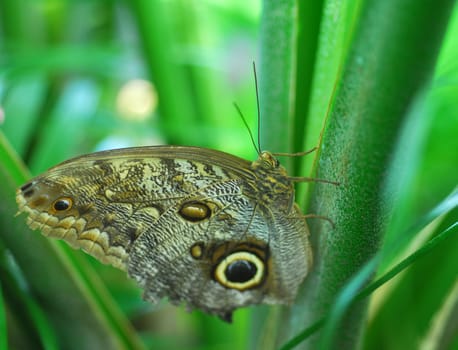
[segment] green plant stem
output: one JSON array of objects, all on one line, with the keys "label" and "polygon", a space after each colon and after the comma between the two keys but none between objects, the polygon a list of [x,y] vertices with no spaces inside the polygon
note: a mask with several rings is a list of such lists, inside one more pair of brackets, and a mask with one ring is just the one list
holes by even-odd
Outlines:
[{"label": "green plant stem", "polygon": [[[346,299],[344,307],[348,307],[351,303],[368,297],[376,290],[411,265],[417,260],[424,256],[433,250],[437,245],[453,235],[458,227],[456,222],[432,238],[419,249],[401,261],[384,274],[372,282],[358,293],[346,293],[350,296],[343,295],[344,291],[341,292],[339,299]],[[329,315],[326,316],[301,332],[281,347],[281,350],[288,350],[292,349],[325,325],[329,319]],[[431,215],[438,216],[450,210],[450,211],[458,206],[458,192],[456,192],[451,201],[447,199],[431,212],[427,219],[431,219]],[[369,270],[373,270],[381,256],[379,253],[366,264]],[[363,277],[367,273],[363,270],[357,274]],[[348,284],[345,289],[350,289],[353,287]],[[424,219],[419,223],[424,225]],[[339,312],[341,308],[337,307]]]},{"label": "green plant stem", "polygon": [[264,0],[261,21],[261,50],[259,82],[261,124],[260,128],[261,138],[261,146],[275,152],[286,152],[291,151],[292,143],[292,130],[293,110],[292,99],[294,79],[294,66],[296,46],[295,9],[296,1],[292,0],[280,1]]},{"label": "green plant stem", "polygon": [[[450,13],[454,2],[449,0],[419,2],[415,0],[371,0],[364,3],[338,87],[333,108],[324,138],[317,178],[340,181],[340,186],[317,184],[313,196],[311,212],[330,217],[336,223],[334,231],[326,222],[311,222],[311,229],[315,254],[315,267],[305,283],[295,306],[282,324],[284,341],[304,327],[325,315],[343,286],[379,249],[383,231],[382,190],[387,168],[403,121],[415,96],[431,75]],[[366,301],[355,304],[346,314],[336,337],[329,341],[333,348],[354,349],[358,344],[362,322],[365,316]],[[312,337],[302,344],[302,348],[317,349],[319,337]]]},{"label": "green plant stem", "polygon": [[137,24],[145,60],[148,66],[152,80],[153,80],[157,90],[159,99],[159,108],[162,126],[167,129],[168,133],[174,137],[180,137],[172,134],[177,130],[173,126],[178,124],[189,126],[196,120],[197,113],[195,104],[187,85],[187,81],[185,73],[174,65],[174,53],[171,48],[171,44],[174,40],[173,32],[170,15],[174,13],[170,11],[170,5],[167,13],[167,7],[161,2],[145,0],[131,0],[129,2]]},{"label": "green plant stem", "polygon": [[[309,142],[304,136],[305,132],[306,124],[309,119],[310,103],[312,97],[313,75],[316,65],[316,57],[318,50],[320,27],[324,5],[324,1],[320,0],[313,1],[299,1],[297,6],[298,16],[296,63],[296,75],[294,91],[296,92],[296,96],[294,108],[293,137],[292,152],[300,152],[304,150],[303,146]],[[298,157],[294,159],[293,174],[299,174],[300,165],[303,159]]]},{"label": "green plant stem", "polygon": [[[0,282],[0,334],[7,334],[6,314],[4,306],[5,304],[3,296],[3,293],[1,281]],[[0,337],[0,350],[7,350],[8,348],[7,337]]]}]

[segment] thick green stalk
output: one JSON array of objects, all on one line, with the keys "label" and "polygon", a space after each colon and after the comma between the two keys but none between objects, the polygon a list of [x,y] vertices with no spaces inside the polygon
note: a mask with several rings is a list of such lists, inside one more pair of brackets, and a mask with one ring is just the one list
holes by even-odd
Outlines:
[{"label": "thick green stalk", "polygon": [[[315,268],[307,278],[296,304],[282,324],[283,332],[279,344],[324,316],[341,288],[379,248],[383,233],[382,190],[386,174],[403,121],[416,94],[425,84],[432,72],[453,2],[449,0],[434,1],[398,0],[371,0],[364,3],[338,87],[333,108],[323,142],[318,170],[318,177],[341,182],[339,186],[316,184],[311,212],[327,216],[334,221],[335,230],[325,221],[312,221],[311,226],[315,256]],[[338,335],[333,341],[333,348],[354,349],[359,341],[361,324],[364,319],[366,303],[361,301],[346,316]],[[302,344],[302,348],[316,349],[320,337],[313,337]]]},{"label": "thick green stalk", "polygon": [[278,1],[266,0],[263,4],[261,23],[261,59],[259,85],[260,100],[261,128],[261,146],[274,152],[287,152],[291,150],[293,133],[291,128],[294,109],[292,96],[294,83],[294,67],[296,44],[296,5],[294,0]]},{"label": "thick green stalk", "polygon": [[[296,95],[294,107],[293,138],[292,152],[300,152],[314,146],[303,148],[309,141],[305,135],[306,131],[306,125],[311,117],[309,114],[311,111],[310,105],[312,97],[313,81],[313,75],[318,63],[316,60],[319,42],[319,37],[324,1],[299,1],[297,5],[298,18],[297,19],[298,25],[297,32],[296,73],[295,85],[294,89]],[[295,174],[300,174],[300,165],[304,159],[299,157],[294,159],[294,167],[291,171]]]}]

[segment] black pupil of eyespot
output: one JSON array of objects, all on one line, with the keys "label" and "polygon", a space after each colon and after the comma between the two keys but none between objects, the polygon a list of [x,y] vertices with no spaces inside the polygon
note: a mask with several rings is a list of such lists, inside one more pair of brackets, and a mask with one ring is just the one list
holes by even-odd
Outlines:
[{"label": "black pupil of eyespot", "polygon": [[55,210],[57,210],[59,211],[68,209],[70,204],[69,204],[68,200],[58,200],[54,205]]},{"label": "black pupil of eyespot", "polygon": [[236,260],[228,265],[225,272],[226,278],[231,282],[240,283],[247,282],[255,276],[257,271],[257,267],[251,262],[244,260]]}]

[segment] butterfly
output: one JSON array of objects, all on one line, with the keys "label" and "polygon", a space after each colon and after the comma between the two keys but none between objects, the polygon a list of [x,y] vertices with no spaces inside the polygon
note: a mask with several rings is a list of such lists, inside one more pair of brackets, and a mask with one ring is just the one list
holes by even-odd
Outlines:
[{"label": "butterfly", "polygon": [[294,178],[290,177],[273,154],[266,151],[260,152],[257,159],[251,162],[224,152],[204,148],[176,146],[151,146],[111,150],[85,155],[63,162],[31,180],[17,190],[16,199],[20,211],[27,214],[27,224],[33,229],[39,229],[46,236],[62,239],[75,248],[80,248],[102,262],[124,270],[144,291],[144,299],[155,303],[166,296],[174,304],[184,303],[191,310],[196,308],[230,322],[235,309],[260,303],[275,304],[288,304],[294,300],[299,286],[312,266],[312,252],[306,220],[295,202],[294,191]]}]

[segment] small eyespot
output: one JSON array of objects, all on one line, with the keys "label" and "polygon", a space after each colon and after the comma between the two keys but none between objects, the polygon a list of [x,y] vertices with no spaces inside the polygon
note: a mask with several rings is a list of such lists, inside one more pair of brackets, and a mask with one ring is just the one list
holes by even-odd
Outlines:
[{"label": "small eyespot", "polygon": [[54,202],[52,206],[55,211],[60,212],[66,211],[72,208],[73,202],[73,201],[71,198],[67,197],[62,197],[60,198],[59,198],[55,201]]},{"label": "small eyespot", "polygon": [[181,217],[188,221],[193,222],[197,222],[202,221],[210,217],[211,213],[211,210],[206,204],[198,202],[187,202],[189,203],[184,203],[181,207],[178,212]]},{"label": "small eyespot", "polygon": [[246,251],[238,251],[227,256],[222,260],[219,263],[215,268],[214,275],[215,280],[223,286],[227,288],[236,289],[241,291],[259,286],[263,282],[266,271],[264,262],[254,253]]},{"label": "small eyespot", "polygon": [[203,257],[205,249],[204,243],[202,242],[197,242],[199,243],[195,243],[192,247],[191,245],[190,252],[191,256],[195,259],[199,259]]}]

